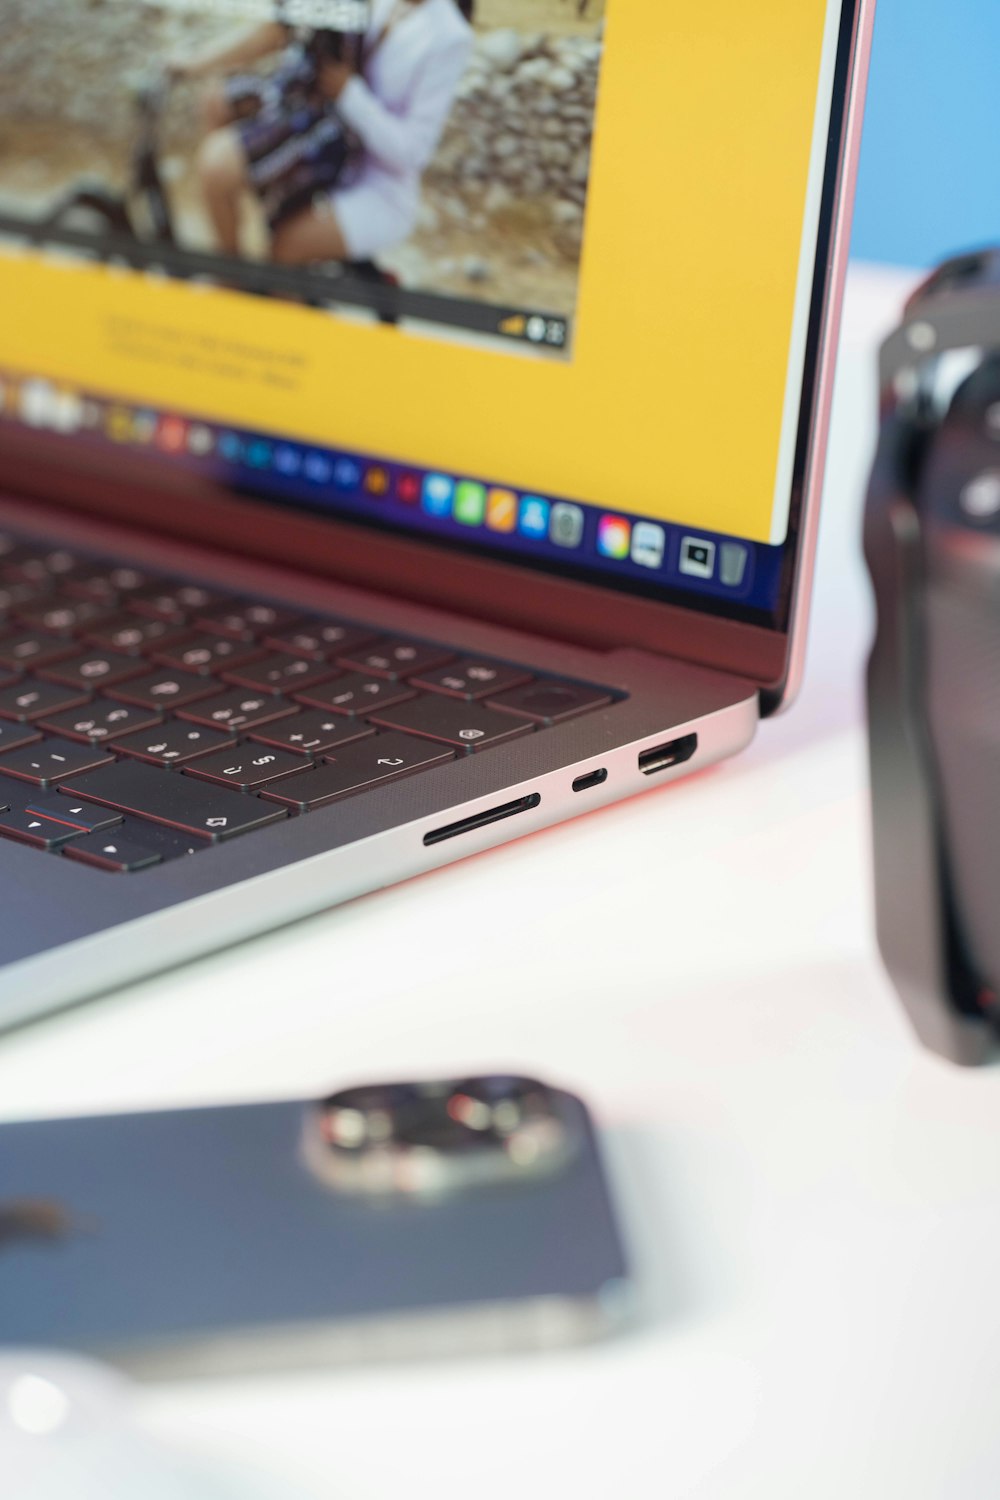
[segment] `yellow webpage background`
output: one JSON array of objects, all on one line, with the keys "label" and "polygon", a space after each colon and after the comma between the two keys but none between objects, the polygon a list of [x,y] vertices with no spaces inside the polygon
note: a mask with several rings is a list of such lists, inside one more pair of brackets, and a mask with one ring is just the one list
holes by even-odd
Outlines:
[{"label": "yellow webpage background", "polygon": [[775,482],[824,30],[826,0],[612,0],[608,11],[572,356],[562,363],[438,341],[433,333],[355,324],[292,305],[25,254],[0,262],[0,363],[139,402],[606,507],[764,541],[772,540]]}]

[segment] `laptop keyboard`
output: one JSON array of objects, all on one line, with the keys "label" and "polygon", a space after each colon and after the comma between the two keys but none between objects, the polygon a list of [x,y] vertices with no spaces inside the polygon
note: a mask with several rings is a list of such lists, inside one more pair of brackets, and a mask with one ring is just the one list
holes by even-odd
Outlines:
[{"label": "laptop keyboard", "polygon": [[540,675],[525,666],[488,659],[343,619],[305,614],[266,599],[231,596],[193,581],[155,575],[143,569],[0,532],[0,836],[105,872],[136,872],[301,814],[312,814],[386,782],[499,746],[609,704],[617,695],[599,686]]}]

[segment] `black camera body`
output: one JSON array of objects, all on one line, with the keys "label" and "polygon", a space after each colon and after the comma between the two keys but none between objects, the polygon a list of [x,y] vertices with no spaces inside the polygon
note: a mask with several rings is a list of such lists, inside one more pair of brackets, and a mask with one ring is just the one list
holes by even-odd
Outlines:
[{"label": "black camera body", "polygon": [[1000,989],[1000,250],[989,250],[948,261],[921,286],[907,304],[904,321],[882,347],[880,363],[880,436],[865,509],[865,551],[877,603],[877,630],[868,669],[868,692],[877,928],[882,955],[920,1038],[928,1047],[962,1065],[983,1061],[996,1041],[996,997]]}]

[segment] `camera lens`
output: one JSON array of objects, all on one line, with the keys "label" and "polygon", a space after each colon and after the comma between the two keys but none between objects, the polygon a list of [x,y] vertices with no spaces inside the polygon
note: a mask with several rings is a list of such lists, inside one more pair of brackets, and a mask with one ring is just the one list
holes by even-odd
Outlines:
[{"label": "camera lens", "polygon": [[535,1080],[514,1075],[484,1075],[461,1080],[364,1087],[342,1091],[328,1098],[319,1108],[319,1146],[307,1135],[307,1154],[324,1176],[346,1191],[375,1196],[391,1194],[430,1195],[552,1170],[564,1163],[570,1152],[570,1133],[563,1118],[559,1095]]}]

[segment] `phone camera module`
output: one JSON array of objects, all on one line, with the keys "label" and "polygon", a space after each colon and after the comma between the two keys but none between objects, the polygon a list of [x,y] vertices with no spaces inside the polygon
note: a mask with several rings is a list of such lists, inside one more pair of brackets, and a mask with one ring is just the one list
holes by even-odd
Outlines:
[{"label": "phone camera module", "polygon": [[428,1083],[374,1086],[343,1090],[324,1101],[312,1119],[307,1143],[310,1163],[341,1191],[367,1197],[432,1197],[465,1189],[547,1175],[561,1168],[571,1155],[573,1142],[560,1095],[534,1079],[509,1075],[490,1075]]}]

